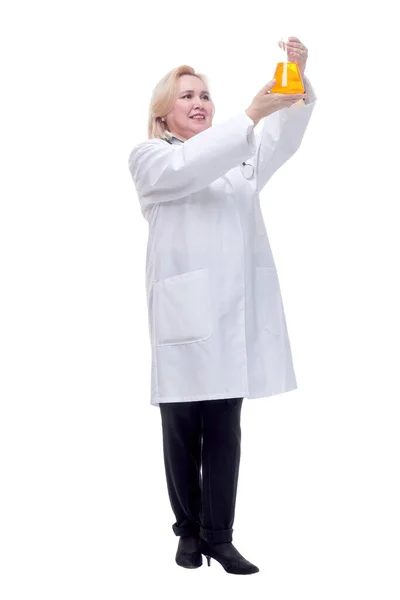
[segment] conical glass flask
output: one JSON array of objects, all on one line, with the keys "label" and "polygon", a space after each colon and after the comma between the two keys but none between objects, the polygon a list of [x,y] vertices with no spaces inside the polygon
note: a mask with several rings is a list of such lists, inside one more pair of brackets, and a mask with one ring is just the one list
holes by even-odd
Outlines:
[{"label": "conical glass flask", "polygon": [[276,82],[274,86],[270,91],[275,93],[298,94],[304,94],[304,86],[299,69],[297,64],[293,62],[288,62],[287,57],[287,50],[286,43],[281,38],[281,60],[277,63],[274,76]]}]

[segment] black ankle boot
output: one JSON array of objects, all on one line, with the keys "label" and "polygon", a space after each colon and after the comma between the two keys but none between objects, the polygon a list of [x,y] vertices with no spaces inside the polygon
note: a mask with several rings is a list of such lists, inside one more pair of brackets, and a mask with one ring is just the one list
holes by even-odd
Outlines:
[{"label": "black ankle boot", "polygon": [[176,555],[176,562],[179,566],[187,568],[197,568],[202,566],[202,555],[200,549],[200,537],[181,537],[180,538]]},{"label": "black ankle boot", "polygon": [[210,566],[211,557],[219,562],[228,573],[235,574],[251,574],[259,572],[259,568],[248,561],[238,552],[231,542],[227,543],[223,543],[213,544],[201,539],[200,544],[200,551],[206,556],[208,565]]}]

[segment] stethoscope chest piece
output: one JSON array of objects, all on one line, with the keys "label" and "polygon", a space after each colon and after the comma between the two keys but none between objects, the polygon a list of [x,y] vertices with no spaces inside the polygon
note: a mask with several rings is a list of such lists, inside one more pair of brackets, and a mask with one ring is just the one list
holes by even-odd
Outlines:
[{"label": "stethoscope chest piece", "polygon": [[241,166],[243,175],[246,179],[250,179],[253,177],[254,173],[254,169],[253,165],[243,162]]}]

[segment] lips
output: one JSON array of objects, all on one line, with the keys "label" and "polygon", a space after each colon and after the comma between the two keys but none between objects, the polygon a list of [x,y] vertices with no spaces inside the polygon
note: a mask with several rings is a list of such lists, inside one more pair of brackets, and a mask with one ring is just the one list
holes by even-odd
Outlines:
[{"label": "lips", "polygon": [[201,117],[203,118],[198,118],[194,120],[205,120],[205,115],[200,113],[197,114],[193,115],[190,118],[192,119],[196,117]]}]

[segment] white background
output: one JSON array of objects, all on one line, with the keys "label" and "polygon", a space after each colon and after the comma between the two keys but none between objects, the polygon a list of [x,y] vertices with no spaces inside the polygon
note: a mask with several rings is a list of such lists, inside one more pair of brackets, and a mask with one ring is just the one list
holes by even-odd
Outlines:
[{"label": "white background", "polygon": [[[2,599],[121,600],[136,598],[268,598],[272,600],[399,599],[399,357],[399,285],[398,94],[395,22],[384,3],[287,1],[274,3],[172,2],[168,3],[80,2],[8,2],[1,14],[2,110],[0,249],[0,408],[0,594]],[[246,578],[226,574],[216,562],[192,572],[178,567],[174,561],[177,544],[164,476],[159,409],[150,406],[150,361],[144,277],[147,230],[126,161],[133,146],[147,137],[147,114],[152,88],[168,70],[185,63],[208,75],[216,107],[215,124],[248,107],[255,94],[273,77],[279,36],[298,35],[309,48],[308,74],[319,100],[300,151],[274,176],[262,194],[263,211],[281,283],[299,389],[281,396],[244,401],[242,416],[242,454],[234,538],[238,550],[261,568],[259,574]]]}]

